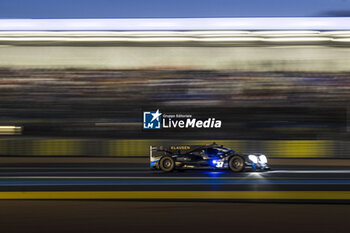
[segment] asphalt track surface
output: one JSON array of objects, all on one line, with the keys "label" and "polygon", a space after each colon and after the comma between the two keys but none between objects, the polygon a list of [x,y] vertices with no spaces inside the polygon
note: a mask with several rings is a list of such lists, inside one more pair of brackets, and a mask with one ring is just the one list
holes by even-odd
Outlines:
[{"label": "asphalt track surface", "polygon": [[1,163],[0,168],[0,199],[94,199],[135,200],[182,200],[256,202],[292,202],[315,203],[350,203],[350,166],[316,166],[274,165],[272,171],[263,172],[249,171],[238,173],[219,170],[190,170],[167,173],[151,170],[143,163],[16,163]]},{"label": "asphalt track surface", "polygon": [[39,232],[82,232],[86,233],[125,232],[237,232],[349,232],[350,201],[350,166],[341,164],[336,166],[293,164],[274,165],[272,171],[264,172],[247,171],[240,173],[234,173],[227,171],[196,170],[178,171],[170,173],[149,170],[146,163],[131,163],[127,160],[121,163],[71,162],[58,163],[36,162],[30,160],[24,163],[13,162],[7,163],[3,161],[0,165],[0,232]]},{"label": "asphalt track surface", "polygon": [[293,204],[259,203],[203,202],[174,202],[114,201],[91,200],[87,201],[75,200],[61,200],[57,201],[49,200],[0,200],[0,220],[1,232],[12,233],[16,232],[35,233],[54,233],[58,232],[73,233],[115,233],[119,232],[166,233],[188,232],[192,233],[251,232],[272,232],[343,233],[349,232],[350,222],[349,224],[350,205],[324,204]]}]

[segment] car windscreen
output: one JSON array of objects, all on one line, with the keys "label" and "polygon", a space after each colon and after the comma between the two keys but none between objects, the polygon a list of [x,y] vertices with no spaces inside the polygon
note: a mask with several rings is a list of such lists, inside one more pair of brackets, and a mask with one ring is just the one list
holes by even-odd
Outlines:
[{"label": "car windscreen", "polygon": [[219,152],[217,149],[213,148],[207,148],[206,151],[205,151],[208,156],[217,156]]}]

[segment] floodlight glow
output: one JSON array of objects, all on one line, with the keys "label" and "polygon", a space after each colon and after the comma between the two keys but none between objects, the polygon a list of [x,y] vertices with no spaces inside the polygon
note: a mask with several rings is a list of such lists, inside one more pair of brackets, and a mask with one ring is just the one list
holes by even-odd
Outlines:
[{"label": "floodlight glow", "polygon": [[210,42],[227,42],[244,41],[259,41],[263,40],[261,38],[253,37],[216,37],[214,38],[204,38],[196,39],[197,41]]},{"label": "floodlight glow", "polygon": [[253,33],[256,34],[261,34],[266,35],[283,34],[295,35],[302,34],[318,34],[321,32],[319,31],[310,31],[312,30],[304,31],[290,31],[282,30],[284,31],[277,30],[279,31],[257,31]]},{"label": "floodlight glow", "polygon": [[346,34],[350,34],[350,31],[348,30],[342,30],[340,31],[329,31],[323,32],[323,33],[331,35]]},{"label": "floodlight glow", "polygon": [[0,41],[52,41],[73,42],[99,42],[97,41],[104,42],[175,42],[179,42],[194,41],[196,40],[188,37],[146,37],[136,38],[114,37],[0,37]]},{"label": "floodlight glow", "polygon": [[15,126],[0,126],[0,129],[14,129],[17,127]]},{"label": "floodlight glow", "polygon": [[210,35],[216,35],[221,34],[225,35],[238,34],[248,34],[252,32],[250,31],[244,31],[230,30],[224,31],[220,30],[204,31],[200,30],[202,31],[188,31],[184,32],[184,33],[196,35],[203,35],[201,34]]},{"label": "floodlight glow", "polygon": [[262,18],[256,17],[251,18],[167,18],[145,19],[0,19],[0,30],[9,31],[95,31],[175,31],[187,31],[200,30],[204,31],[217,30],[233,30],[237,31],[242,30],[290,30],[305,31],[314,30],[323,31],[328,30],[332,31],[339,30],[350,30],[350,17],[294,17],[266,17]]},{"label": "floodlight glow", "polygon": [[72,42],[77,41],[75,42],[94,41],[124,41],[128,40],[126,38],[118,37],[87,37],[83,38],[79,37],[78,38],[68,37],[0,37],[0,41],[61,41]]},{"label": "floodlight glow", "polygon": [[150,37],[148,38],[128,38],[127,41],[142,42],[163,42],[170,41],[168,42],[177,41],[193,41],[195,40],[189,37]]},{"label": "floodlight glow", "polygon": [[303,42],[314,41],[312,42],[319,41],[330,41],[333,39],[326,37],[284,37],[282,38],[264,38],[264,41],[271,42]]},{"label": "floodlight glow", "polygon": [[336,39],[332,39],[332,41],[337,42],[350,42],[350,38],[338,38]]}]

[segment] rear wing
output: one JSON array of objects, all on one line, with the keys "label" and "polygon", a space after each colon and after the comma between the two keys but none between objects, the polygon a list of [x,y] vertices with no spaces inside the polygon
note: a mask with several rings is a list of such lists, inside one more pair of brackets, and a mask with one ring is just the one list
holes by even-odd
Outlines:
[{"label": "rear wing", "polygon": [[150,149],[150,158],[152,161],[152,158],[158,157],[162,156],[166,154],[172,154],[172,152],[167,149],[169,148],[162,146],[152,146],[151,144]]},{"label": "rear wing", "polygon": [[150,155],[149,153],[150,159],[153,157],[153,150],[157,150],[157,147],[155,146],[150,146]]},{"label": "rear wing", "polygon": [[150,155],[149,153],[151,165],[152,167],[152,162],[158,161],[160,158],[160,157],[164,155],[164,151],[160,150],[160,147],[156,146],[152,146],[151,144],[150,149]]}]

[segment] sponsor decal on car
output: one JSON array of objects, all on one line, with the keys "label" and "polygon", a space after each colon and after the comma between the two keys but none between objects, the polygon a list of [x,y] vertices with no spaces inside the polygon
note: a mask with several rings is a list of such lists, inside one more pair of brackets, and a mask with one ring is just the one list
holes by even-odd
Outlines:
[{"label": "sponsor decal on car", "polygon": [[170,146],[170,149],[173,150],[188,150],[192,147],[188,146]]}]

